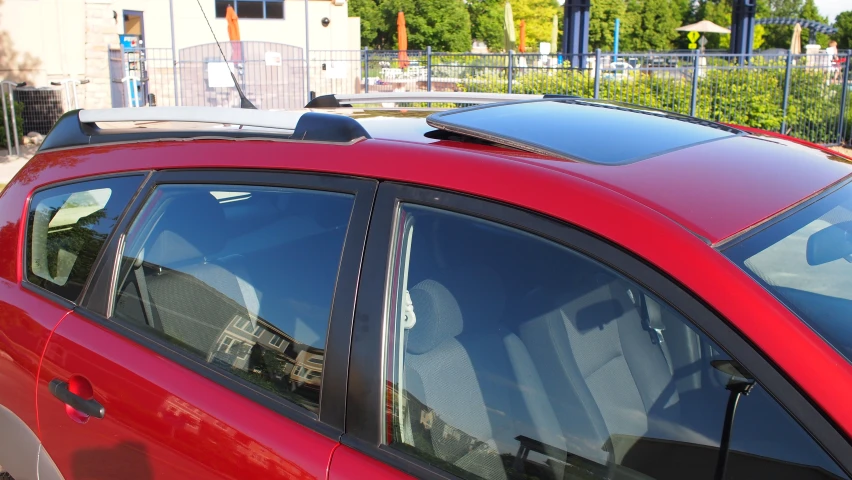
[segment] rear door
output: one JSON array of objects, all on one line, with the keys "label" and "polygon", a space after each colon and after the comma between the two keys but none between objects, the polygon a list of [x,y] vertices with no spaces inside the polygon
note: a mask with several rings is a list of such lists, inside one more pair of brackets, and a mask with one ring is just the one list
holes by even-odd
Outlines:
[{"label": "rear door", "polygon": [[328,176],[238,171],[174,171],[155,174],[119,225],[92,280],[81,306],[59,324],[46,350],[37,391],[43,443],[66,478],[323,478],[343,426],[349,342],[357,278],[376,184],[371,181]]}]

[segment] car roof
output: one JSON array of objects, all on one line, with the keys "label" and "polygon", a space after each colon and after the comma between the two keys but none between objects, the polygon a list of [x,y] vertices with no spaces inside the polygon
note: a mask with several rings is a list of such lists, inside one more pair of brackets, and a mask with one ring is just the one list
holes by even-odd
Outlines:
[{"label": "car roof", "polygon": [[[852,170],[851,160],[825,150],[804,145],[773,135],[648,109],[605,102],[560,99],[513,102],[454,110],[427,108],[357,108],[347,107],[304,109],[287,113],[294,118],[309,112],[333,113],[339,120],[348,117],[358,123],[355,128],[342,122],[343,139],[331,138],[339,144],[393,142],[418,154],[449,155],[450,149],[475,152],[502,164],[508,161],[524,168],[545,169],[553,175],[574,177],[600,185],[617,196],[630,199],[663,214],[712,246],[768,219],[844,179]],[[260,126],[237,130],[240,135],[266,135],[263,121]],[[104,111],[116,118],[123,119],[121,112]],[[233,126],[216,130],[220,135],[227,130],[234,132]],[[176,126],[160,122],[160,128],[172,129]],[[150,133],[154,122],[145,123],[145,130]],[[260,118],[269,117],[269,112],[262,112]],[[654,231],[636,234],[653,235]],[[551,139],[559,133],[558,142]],[[480,167],[486,175],[488,167]]]}]

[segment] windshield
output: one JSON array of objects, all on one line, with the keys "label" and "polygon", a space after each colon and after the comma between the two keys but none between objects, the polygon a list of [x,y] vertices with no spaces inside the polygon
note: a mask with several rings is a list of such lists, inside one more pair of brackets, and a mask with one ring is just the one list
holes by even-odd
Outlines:
[{"label": "windshield", "polygon": [[838,190],[820,199],[724,250],[723,253],[757,280],[828,342],[848,360],[852,359],[852,250],[852,184],[847,184]]}]

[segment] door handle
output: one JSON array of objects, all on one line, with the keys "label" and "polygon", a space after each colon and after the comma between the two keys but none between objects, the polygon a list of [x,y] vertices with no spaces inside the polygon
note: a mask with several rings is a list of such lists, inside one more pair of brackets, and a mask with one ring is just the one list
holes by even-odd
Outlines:
[{"label": "door handle", "polygon": [[50,392],[61,401],[74,409],[91,417],[102,419],[105,414],[105,409],[100,403],[93,399],[85,399],[70,391],[68,387],[68,383],[58,379],[53,379],[49,384]]}]

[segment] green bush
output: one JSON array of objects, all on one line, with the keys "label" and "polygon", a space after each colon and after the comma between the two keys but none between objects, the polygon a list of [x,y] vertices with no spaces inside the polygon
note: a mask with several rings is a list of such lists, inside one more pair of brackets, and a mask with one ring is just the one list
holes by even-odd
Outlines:
[{"label": "green bush", "polygon": [[[15,110],[15,118],[19,143],[22,142],[23,134],[23,118],[22,113],[24,108],[24,104],[20,102],[15,102],[14,106]],[[0,147],[7,150],[6,139],[6,129],[2,120],[0,120]],[[12,127],[11,123],[10,106],[7,98],[5,115],[9,124],[9,128]],[[14,138],[12,138],[12,145],[14,145]]]},{"label": "green bush", "polygon": [[[764,62],[747,70],[736,68],[706,69],[698,78],[695,116],[704,119],[780,132],[785,127],[784,133],[818,143],[834,143],[838,141],[842,89],[841,85],[826,85],[826,73],[818,70],[796,69],[791,72],[786,121],[784,115],[783,103],[786,68],[776,62]],[[603,71],[599,87],[599,99],[629,103],[689,115],[692,98],[692,69],[673,70],[666,75],[635,71],[617,76]],[[594,71],[560,68],[513,71],[512,93],[575,95],[588,98],[594,97]],[[462,91],[508,93],[508,75],[503,71],[461,79],[458,89]],[[848,130],[852,131],[852,114],[848,107],[846,113]],[[852,91],[846,100],[852,104]]]}]

